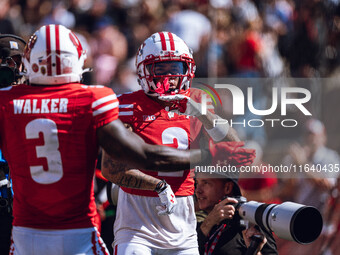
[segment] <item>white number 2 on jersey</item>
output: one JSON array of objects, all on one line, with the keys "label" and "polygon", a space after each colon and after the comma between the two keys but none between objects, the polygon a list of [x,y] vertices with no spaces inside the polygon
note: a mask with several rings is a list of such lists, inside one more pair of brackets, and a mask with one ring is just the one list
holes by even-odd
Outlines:
[{"label": "white number 2 on jersey", "polygon": [[[162,144],[164,145],[168,144],[172,144],[174,143],[174,139],[176,139],[178,144],[177,148],[185,150],[189,147],[189,140],[187,132],[183,129],[178,127],[172,127],[165,129],[162,134]],[[175,172],[158,172],[158,176],[165,176],[178,177],[182,177],[184,172],[185,171],[179,171]]]},{"label": "white number 2 on jersey", "polygon": [[63,170],[62,166],[61,155],[59,151],[58,130],[55,122],[49,119],[35,119],[27,124],[25,130],[27,139],[35,139],[39,138],[40,131],[43,135],[44,145],[40,146],[36,146],[36,154],[38,159],[44,157],[47,159],[48,169],[44,170],[42,165],[34,166],[30,166],[30,172],[32,177],[35,182],[42,184],[49,184],[54,183],[58,181],[62,178],[63,174]]}]

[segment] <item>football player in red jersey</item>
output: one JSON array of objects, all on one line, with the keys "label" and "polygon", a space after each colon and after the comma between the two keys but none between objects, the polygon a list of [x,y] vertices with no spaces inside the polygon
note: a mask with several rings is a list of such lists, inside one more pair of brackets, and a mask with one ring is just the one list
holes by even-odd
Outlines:
[{"label": "football player in red jersey", "polygon": [[[204,132],[211,137],[210,147],[217,150],[210,150],[214,156],[220,153],[229,155],[229,163],[242,164],[250,164],[254,157],[254,151],[242,148],[243,143],[239,141],[235,131],[227,125],[213,126],[213,122],[218,116],[212,112],[203,115],[199,104],[201,95],[198,90],[190,90],[190,84],[195,72],[195,65],[191,51],[182,39],[170,32],[160,32],[154,34],[144,41],[137,52],[136,64],[141,90],[119,96],[119,117],[126,126],[140,136],[146,143],[162,145],[187,150],[196,142],[197,143]],[[115,255],[132,254],[148,255],[155,254],[183,254],[191,255],[198,254],[198,248],[196,230],[196,222],[193,197],[194,189],[194,180],[190,175],[189,170],[168,172],[155,172],[132,169],[126,172],[121,172],[126,166],[109,158],[104,154],[102,160],[102,170],[104,174],[119,170],[115,182],[122,187],[118,193],[117,215],[114,227],[114,243]],[[225,140],[232,141],[219,143],[220,149],[216,149],[214,142],[220,142]]]},{"label": "football player in red jersey", "polygon": [[[189,152],[162,146],[156,146],[147,144],[135,134],[127,130],[118,117],[118,100],[112,90],[103,86],[87,86],[80,83],[86,54],[75,34],[61,25],[47,25],[42,27],[33,34],[25,48],[23,59],[26,68],[29,85],[24,84],[0,89],[0,146],[11,170],[14,191],[13,212],[14,217],[11,249],[10,254],[47,254],[51,255],[70,254],[109,254],[95,226],[96,207],[93,192],[93,178],[99,145],[112,157],[128,164],[130,168],[153,169],[157,171],[168,171],[174,169],[187,169],[192,161],[198,162],[204,159],[206,154],[199,150]],[[110,172],[106,177],[110,180]]]}]

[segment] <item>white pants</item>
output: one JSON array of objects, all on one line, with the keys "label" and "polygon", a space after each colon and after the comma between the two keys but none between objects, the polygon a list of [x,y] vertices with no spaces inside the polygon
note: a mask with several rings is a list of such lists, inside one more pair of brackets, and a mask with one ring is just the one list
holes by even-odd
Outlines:
[{"label": "white pants", "polygon": [[114,254],[117,255],[198,255],[199,253],[198,248],[178,249],[166,249],[152,248],[145,245],[133,243],[122,243],[124,244],[115,245],[114,250]]},{"label": "white pants", "polygon": [[[157,213],[156,206],[161,204],[159,197],[148,197],[128,194],[122,190],[119,190],[117,212],[114,228],[114,233],[115,237],[114,246],[118,245],[118,254],[134,254],[132,253],[120,253],[121,250],[125,250],[124,245],[128,244],[127,247],[130,251],[130,244],[135,247],[133,244],[138,244],[142,247],[150,247],[151,252],[146,254],[188,254],[193,255],[198,254],[198,246],[196,228],[196,220],[194,208],[194,204],[192,196],[182,197],[176,197],[178,203],[174,209],[172,214],[160,216]],[[134,252],[138,254],[143,251],[138,249]],[[191,253],[180,253],[190,249]],[[154,253],[153,250],[162,251],[162,253]],[[197,252],[192,252],[194,250]]]},{"label": "white pants", "polygon": [[88,255],[92,254],[99,255],[108,255],[109,253],[96,228],[73,229],[63,230],[44,230],[14,226],[12,233],[12,242],[10,251],[10,255],[76,255]]}]

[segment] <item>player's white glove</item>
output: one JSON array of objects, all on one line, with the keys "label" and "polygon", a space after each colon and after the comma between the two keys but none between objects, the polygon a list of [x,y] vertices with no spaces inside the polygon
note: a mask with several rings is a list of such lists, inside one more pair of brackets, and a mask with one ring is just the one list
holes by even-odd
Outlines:
[{"label": "player's white glove", "polygon": [[158,210],[158,215],[167,215],[172,213],[174,208],[177,203],[176,197],[175,196],[170,186],[164,181],[166,180],[162,180],[162,181],[158,183],[156,188],[155,190],[158,194],[159,197],[162,204],[163,205],[157,206],[156,205],[156,209]]},{"label": "player's white glove", "polygon": [[164,101],[173,103],[173,106],[169,107],[168,111],[178,113],[176,114],[183,115],[196,116],[201,116],[202,114],[202,108],[200,103],[196,102],[192,99],[190,97],[179,94],[175,94],[177,95],[173,95],[159,96],[158,99]]}]

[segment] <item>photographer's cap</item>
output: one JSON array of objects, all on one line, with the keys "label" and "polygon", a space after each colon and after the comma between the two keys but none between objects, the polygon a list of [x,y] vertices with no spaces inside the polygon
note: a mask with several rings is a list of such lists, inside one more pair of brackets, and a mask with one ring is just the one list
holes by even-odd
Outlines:
[{"label": "photographer's cap", "polygon": [[21,38],[17,36],[9,34],[0,34],[0,57],[5,54],[7,55],[8,53],[4,53],[7,51],[8,52],[9,50],[9,55],[11,57],[17,55],[22,55],[24,50],[25,45],[26,45],[25,41]]},{"label": "photographer's cap", "polygon": [[234,184],[233,191],[233,195],[236,196],[242,196],[240,188],[238,184],[239,174],[238,172],[218,172],[220,171],[212,172],[201,172],[195,171],[195,178],[211,178],[222,179],[226,179],[233,182]]}]

